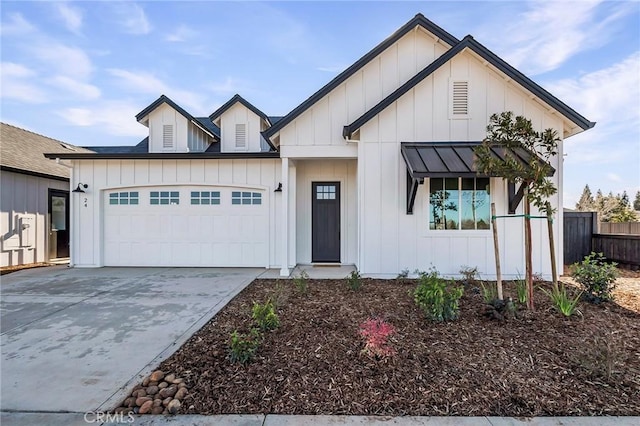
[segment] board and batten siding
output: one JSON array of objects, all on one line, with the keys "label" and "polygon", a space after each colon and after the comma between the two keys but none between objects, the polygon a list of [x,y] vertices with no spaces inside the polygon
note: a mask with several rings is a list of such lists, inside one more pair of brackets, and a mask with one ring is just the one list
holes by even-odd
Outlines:
[{"label": "board and batten siding", "polygon": [[[2,171],[0,181],[0,204],[2,208],[0,212],[0,234],[4,240],[17,232],[17,216],[23,214],[35,215],[35,245],[31,247],[19,247],[15,249],[7,249],[3,240],[0,255],[0,266],[11,266],[48,261],[48,189],[69,191],[69,183],[61,180],[42,178],[14,172]],[[19,237],[16,234],[13,238]]]},{"label": "board and batten siding", "polygon": [[312,192],[312,182],[340,182],[341,191],[340,195],[341,249],[341,264],[357,264],[357,225],[358,221],[357,212],[357,162],[353,160],[308,160],[296,162],[296,213],[296,257],[297,263],[310,264],[312,260],[311,250],[312,244],[312,222],[311,214]]},{"label": "board and batten siding", "polygon": [[[290,146],[336,146],[349,146],[354,158],[358,153],[355,144],[347,143],[342,136],[343,127],[353,121],[387,96],[446,51],[447,47],[421,28],[417,28],[407,34],[334,89],[280,131],[280,143],[282,155],[286,157]],[[314,151],[326,156],[325,151]]]},{"label": "board and batten siding", "polygon": [[[360,210],[367,210],[362,216],[359,245],[361,270],[366,273],[394,274],[404,268],[426,270],[433,264],[442,274],[457,275],[461,265],[476,266],[484,277],[495,276],[492,235],[490,231],[445,231],[428,229],[428,179],[418,188],[413,215],[406,215],[406,167],[400,153],[400,142],[443,141],[480,141],[486,136],[486,125],[491,114],[509,110],[529,118],[537,130],[554,128],[561,137],[563,125],[560,117],[549,112],[519,87],[506,81],[496,72],[485,66],[470,54],[462,54],[452,60],[404,95],[361,128],[358,161],[360,189]],[[513,276],[524,275],[523,218],[498,219],[502,267],[505,274]],[[550,275],[549,249],[546,220],[532,220],[532,226],[534,271]],[[556,171],[553,180],[559,191],[551,200],[553,207],[557,209],[554,232],[558,265],[562,265],[562,215],[561,205],[562,145],[561,141],[558,156],[551,162]],[[469,116],[465,119],[451,119],[449,113],[451,79],[469,80]],[[497,215],[507,215],[507,184],[501,179],[491,179],[491,201],[496,202]],[[515,213],[522,214],[523,206],[522,202]]]},{"label": "board and batten siding", "polygon": [[[238,102],[222,114],[220,118],[221,136],[222,143],[221,148],[222,152],[261,152],[261,136],[260,132],[264,130],[261,126],[261,118],[256,114]],[[236,147],[236,126],[245,124],[245,136],[246,138],[244,147]]]},{"label": "board and batten siding", "polygon": [[74,266],[81,267],[97,267],[103,265],[102,247],[104,220],[104,191],[149,186],[199,186],[241,187],[263,189],[268,197],[270,221],[269,226],[269,266],[279,266],[280,239],[276,237],[282,224],[277,219],[280,215],[282,204],[277,194],[273,192],[281,180],[281,167],[279,159],[216,159],[168,160],[90,160],[74,161],[72,184],[81,182],[89,185],[85,194],[71,194],[71,203],[73,224],[71,238],[71,255]]},{"label": "board and batten siding", "polygon": [[[187,152],[188,142],[188,128],[190,123],[184,116],[165,103],[164,103],[149,114],[149,152]],[[173,137],[173,146],[170,148],[165,148],[163,145],[164,126],[172,125]]]}]

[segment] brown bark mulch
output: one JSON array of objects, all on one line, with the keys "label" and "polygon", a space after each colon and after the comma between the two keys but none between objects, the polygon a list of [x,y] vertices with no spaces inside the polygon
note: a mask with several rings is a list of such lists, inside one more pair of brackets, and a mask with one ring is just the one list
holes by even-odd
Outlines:
[{"label": "brown bark mulch", "polygon": [[[182,412],[208,414],[246,413],[381,415],[539,416],[578,415],[640,415],[640,313],[613,303],[597,305],[580,302],[580,315],[566,319],[554,310],[546,295],[537,289],[535,294],[536,312],[521,310],[518,318],[500,322],[481,316],[484,304],[481,294],[473,284],[467,287],[460,303],[461,315],[456,322],[434,324],[427,321],[413,301],[412,292],[416,285],[413,281],[365,279],[362,290],[352,292],[342,280],[310,280],[308,295],[302,295],[290,280],[256,280],[159,367],[185,379],[190,392],[183,402]],[[246,365],[229,363],[229,335],[236,329],[245,332],[251,327],[252,301],[264,302],[270,297],[277,297],[281,327],[267,333],[254,361]],[[363,353],[364,341],[358,334],[359,325],[371,316],[383,317],[397,329],[391,343],[397,354],[389,359],[377,360]],[[507,284],[506,295],[515,295],[514,286]]]}]

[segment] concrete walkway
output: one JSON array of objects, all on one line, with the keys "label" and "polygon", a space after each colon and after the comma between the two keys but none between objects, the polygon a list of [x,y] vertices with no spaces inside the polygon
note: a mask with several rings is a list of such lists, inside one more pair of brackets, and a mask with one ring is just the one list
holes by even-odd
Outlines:
[{"label": "concrete walkway", "polygon": [[[232,298],[265,269],[242,268],[120,268],[72,269],[62,266],[17,271],[2,277],[0,291],[0,326],[2,350],[0,410],[5,411],[34,412],[84,412],[111,409],[126,396],[126,391],[154,369],[177,349]],[[46,421],[29,424],[52,424]]]},{"label": "concrete walkway", "polygon": [[137,426],[323,426],[327,425],[364,426],[368,425],[377,426],[556,426],[633,426],[640,424],[640,417],[546,417],[524,418],[498,417],[378,417],[366,416],[297,416],[275,415],[228,415],[206,416],[191,415],[171,416],[137,416],[105,419],[99,422],[95,414],[79,414],[75,413],[59,414],[31,413],[0,413],[0,423],[15,426],[30,426],[38,424],[52,426],[77,426],[91,424],[99,425],[122,424],[129,424]]}]

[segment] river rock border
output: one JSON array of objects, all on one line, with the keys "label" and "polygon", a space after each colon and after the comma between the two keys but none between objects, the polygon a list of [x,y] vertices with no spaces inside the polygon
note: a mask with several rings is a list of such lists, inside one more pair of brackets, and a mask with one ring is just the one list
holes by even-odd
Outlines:
[{"label": "river rock border", "polygon": [[173,374],[166,374],[160,370],[156,370],[134,387],[130,395],[123,401],[121,405],[114,410],[115,413],[152,414],[177,414],[181,407],[184,399],[188,393],[188,389],[182,378],[178,378]]}]

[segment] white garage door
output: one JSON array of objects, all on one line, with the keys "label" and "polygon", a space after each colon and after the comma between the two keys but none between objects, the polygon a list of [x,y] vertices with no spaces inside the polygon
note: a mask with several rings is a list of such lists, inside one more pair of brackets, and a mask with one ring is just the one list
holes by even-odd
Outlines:
[{"label": "white garage door", "polygon": [[104,191],[104,266],[239,266],[268,267],[269,239],[268,191],[230,187],[197,187],[178,186],[174,187],[141,187],[115,191]]}]

